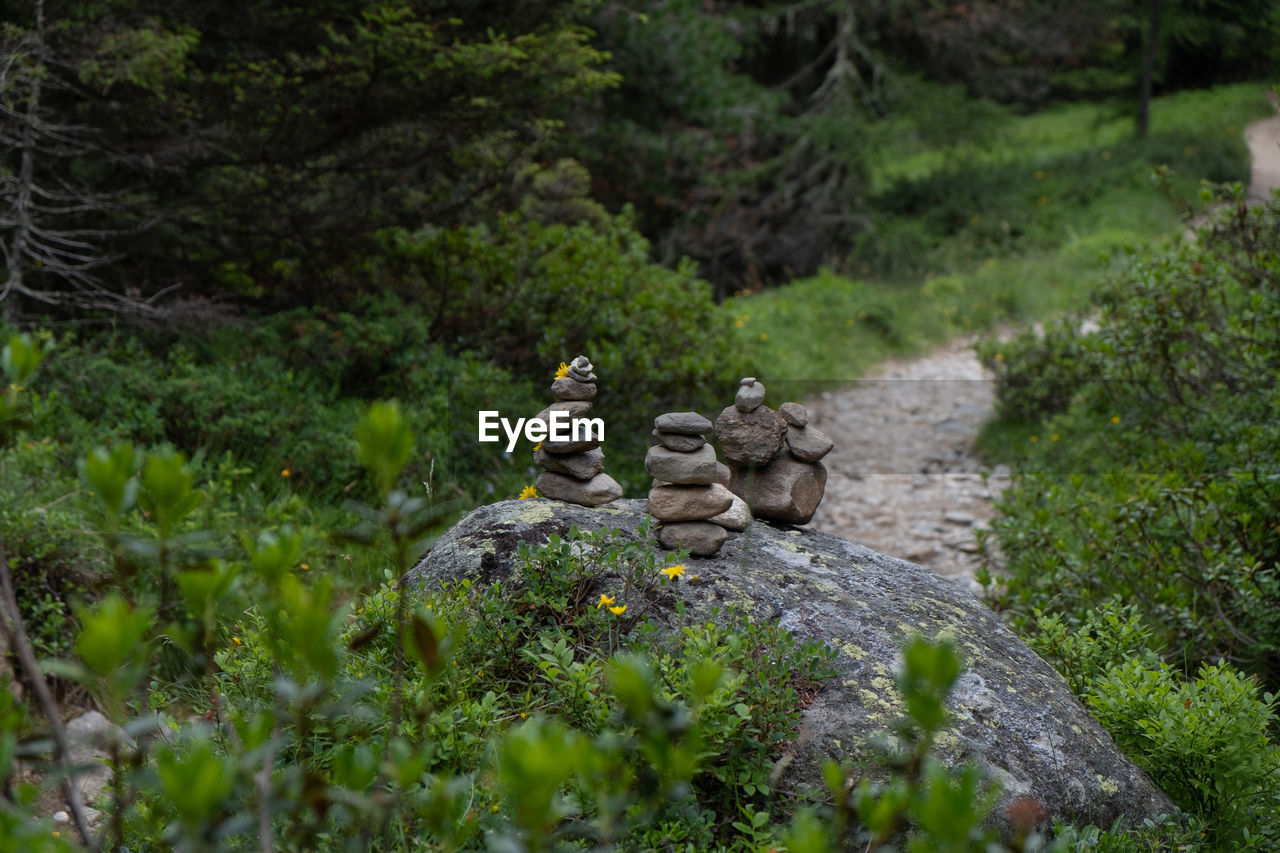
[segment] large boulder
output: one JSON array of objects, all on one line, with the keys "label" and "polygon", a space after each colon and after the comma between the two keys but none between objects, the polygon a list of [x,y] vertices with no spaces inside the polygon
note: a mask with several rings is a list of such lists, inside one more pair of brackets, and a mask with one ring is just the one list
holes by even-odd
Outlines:
[{"label": "large boulder", "polygon": [[[966,589],[923,568],[824,533],[802,529],[782,529],[758,521],[726,542],[715,557],[698,561],[699,583],[678,586],[690,620],[711,619],[711,607],[735,604],[747,610],[751,619],[774,621],[800,638],[817,638],[840,651],[834,663],[837,672],[804,711],[795,760],[784,770],[783,784],[813,785],[826,758],[855,759],[867,752],[870,739],[886,731],[903,711],[893,678],[902,642],[913,632],[953,638],[967,665],[950,700],[951,722],[936,740],[936,750],[949,765],[974,760],[1003,788],[997,817],[1011,801],[1032,796],[1041,803],[1048,817],[1108,827],[1119,817],[1133,823],[1173,810],[1170,801],[1119,749],[1077,700],[1055,670],[1038,657]],[[540,500],[505,501],[480,508],[456,523],[406,578],[407,583],[426,586],[466,577],[488,583],[510,575],[519,541],[542,544],[551,533],[566,535],[572,525],[586,531],[613,528],[632,540],[647,517],[644,500],[621,500],[597,509]]]}]

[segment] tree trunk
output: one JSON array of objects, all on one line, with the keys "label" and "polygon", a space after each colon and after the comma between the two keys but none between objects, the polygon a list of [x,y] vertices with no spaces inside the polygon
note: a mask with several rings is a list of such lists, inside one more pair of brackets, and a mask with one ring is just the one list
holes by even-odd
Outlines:
[{"label": "tree trunk", "polygon": [[1161,13],[1163,0],[1149,0],[1149,27],[1143,60],[1140,89],[1140,100],[1137,125],[1139,139],[1146,139],[1149,131],[1149,117],[1153,75],[1159,39]]}]

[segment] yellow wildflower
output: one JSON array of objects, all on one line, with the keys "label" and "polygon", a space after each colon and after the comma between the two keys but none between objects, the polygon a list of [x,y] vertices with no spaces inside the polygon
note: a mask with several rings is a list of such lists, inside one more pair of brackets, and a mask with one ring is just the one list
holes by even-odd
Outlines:
[{"label": "yellow wildflower", "polygon": [[517,499],[521,500],[538,497],[538,493],[533,485],[524,487]]},{"label": "yellow wildflower", "polygon": [[569,365],[564,362],[561,362],[556,370],[554,379],[563,379],[567,374],[569,370]]},{"label": "yellow wildflower", "polygon": [[543,446],[543,443],[544,442],[540,441],[533,447],[533,451],[536,452],[540,450]]},{"label": "yellow wildflower", "polygon": [[622,606],[609,607],[610,612],[616,615],[622,615],[626,611],[627,607],[626,605],[620,605]]},{"label": "yellow wildflower", "polygon": [[601,594],[597,605],[597,609],[603,606],[614,604],[615,599],[604,594]]},{"label": "yellow wildflower", "polygon": [[768,334],[766,333],[761,333],[759,337],[760,342],[761,341],[767,341],[768,339]]},{"label": "yellow wildflower", "polygon": [[231,639],[234,644],[238,646],[242,645],[242,641],[237,637],[233,636]]},{"label": "yellow wildflower", "polygon": [[684,565],[674,565],[670,567],[662,569],[661,573],[665,575],[670,579],[674,579],[680,576],[685,572],[686,568]]},{"label": "yellow wildflower", "polygon": [[1001,353],[998,353],[994,356],[994,360],[998,363],[1003,361],[1005,359]]},{"label": "yellow wildflower", "polygon": [[281,471],[281,475],[283,478],[287,478],[291,476],[291,471],[287,467]]},{"label": "yellow wildflower", "polygon": [[301,563],[300,568],[305,571],[309,571],[311,569],[310,568],[309,564],[305,563]]},{"label": "yellow wildflower", "polygon": [[1035,180],[1043,180],[1045,176],[1044,170],[1036,170],[1035,175]]},{"label": "yellow wildflower", "polygon": [[1048,204],[1050,200],[1047,196],[1042,196],[1037,199],[1037,205],[1044,206]]},{"label": "yellow wildflower", "polygon": [[522,720],[527,719],[529,715],[525,712],[520,712],[520,716]]},{"label": "yellow wildflower", "polygon": [[1119,424],[1121,420],[1120,416],[1116,415],[1111,417],[1110,422],[1113,424]]},{"label": "yellow wildflower", "polygon": [[691,576],[690,580],[695,582],[699,580],[699,575],[695,573],[695,574],[691,575]]},{"label": "yellow wildflower", "polygon": [[499,804],[495,804],[491,806],[491,812],[494,813],[498,813],[500,810]]},{"label": "yellow wildflower", "polygon": [[1051,437],[1051,441],[1055,441],[1055,442],[1059,440],[1059,434],[1052,434]]},{"label": "yellow wildflower", "polygon": [[1037,435],[1032,435],[1031,437],[1030,435],[1030,440],[1033,444],[1034,443],[1038,442],[1039,438]]}]

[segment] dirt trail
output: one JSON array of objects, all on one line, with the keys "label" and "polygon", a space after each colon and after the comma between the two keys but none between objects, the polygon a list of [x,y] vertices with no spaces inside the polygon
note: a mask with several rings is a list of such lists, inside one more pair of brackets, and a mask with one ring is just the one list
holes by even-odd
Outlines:
[{"label": "dirt trail", "polygon": [[[824,393],[807,402],[815,424],[830,435],[837,446],[824,460],[829,472],[826,497],[812,523],[814,527],[925,566],[977,589],[973,574],[979,563],[973,533],[996,515],[993,502],[1008,484],[1009,471],[1003,465],[991,470],[972,455],[972,445],[983,423],[991,416],[994,399],[992,382],[972,351],[973,338],[963,338],[916,359],[887,361],[846,389]],[[1249,198],[1261,201],[1280,185],[1280,119],[1279,115],[1250,124],[1244,135],[1253,156]]]}]

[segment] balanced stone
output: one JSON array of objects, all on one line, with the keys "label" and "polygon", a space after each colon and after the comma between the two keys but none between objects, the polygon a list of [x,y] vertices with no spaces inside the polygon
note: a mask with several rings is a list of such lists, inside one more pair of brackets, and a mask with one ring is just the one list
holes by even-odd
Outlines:
[{"label": "balanced stone", "polygon": [[743,412],[735,406],[726,407],[716,420],[715,430],[725,457],[734,464],[762,466],[771,461],[782,449],[787,427],[787,423],[769,407],[761,405],[750,412]]},{"label": "balanced stone", "polygon": [[765,386],[757,381],[752,377],[747,377],[742,380],[735,398],[735,405],[738,410],[744,413],[752,412],[763,403],[766,391]]},{"label": "balanced stone", "polygon": [[566,376],[555,380],[551,386],[551,394],[559,401],[585,401],[594,399],[597,394],[597,388],[594,382],[582,382]]},{"label": "balanced stone", "polygon": [[597,378],[593,371],[591,363],[585,356],[579,355],[569,364],[568,368],[567,375],[579,382],[587,383],[588,382],[594,383]]},{"label": "balanced stone", "polygon": [[544,448],[534,451],[533,460],[535,464],[544,470],[573,477],[579,480],[590,480],[603,471],[604,454],[600,449],[594,448],[584,452],[565,454],[548,453]]},{"label": "balanced stone", "polygon": [[804,406],[795,402],[785,402],[777,410],[779,414],[789,425],[797,427],[806,427],[809,421],[809,414]]},{"label": "balanced stone", "polygon": [[704,485],[666,485],[654,487],[649,494],[648,512],[656,519],[663,522],[703,520],[721,513],[731,508],[735,497],[727,488],[718,484]]},{"label": "balanced stone", "polygon": [[787,443],[791,453],[798,459],[805,462],[817,462],[825,456],[833,447],[833,442],[826,434],[814,427],[801,427],[789,426],[787,432]]},{"label": "balanced stone", "polygon": [[662,446],[674,451],[683,452],[690,452],[696,450],[707,442],[703,435],[689,435],[667,432],[656,429],[651,433]]},{"label": "balanced stone", "polygon": [[683,548],[689,551],[694,557],[707,557],[715,555],[728,537],[727,531],[719,525],[705,521],[688,521],[666,524],[659,530],[659,542],[668,549]]},{"label": "balanced stone", "polygon": [[607,474],[600,473],[586,481],[550,471],[544,471],[537,480],[535,486],[540,496],[586,506],[597,506],[609,503],[622,497],[622,490],[619,484]]},{"label": "balanced stone", "polygon": [[716,473],[716,456],[712,445],[706,444],[692,452],[681,452],[673,451],[661,446],[654,446],[648,450],[645,461],[645,466],[648,473],[656,479],[675,484],[707,485],[713,483]]},{"label": "balanced stone", "polygon": [[827,476],[825,468],[821,463],[806,463],[797,459],[788,452],[784,452],[768,465],[754,471],[735,469],[731,489],[748,503],[755,518],[794,524],[806,524],[812,517],[824,494]]},{"label": "balanced stone", "polygon": [[654,424],[655,428],[663,432],[687,435],[704,435],[712,430],[712,422],[697,412],[688,411],[662,414],[655,419]]},{"label": "balanced stone", "polygon": [[564,441],[553,441],[549,439],[543,441],[541,449],[552,454],[569,454],[585,452],[599,447],[602,442],[598,434],[589,434],[584,431],[582,437],[576,440],[571,438]]},{"label": "balanced stone", "polygon": [[573,419],[586,415],[594,406],[591,402],[576,400],[570,400],[553,403],[534,416],[535,419],[550,423],[550,415],[554,412],[565,412],[568,418]]},{"label": "balanced stone", "polygon": [[732,471],[728,466],[721,462],[717,462],[716,469],[716,473],[714,481],[729,488],[732,480]]},{"label": "balanced stone", "polygon": [[739,532],[745,530],[752,519],[750,508],[740,496],[733,495],[730,507],[724,511],[705,520],[718,525],[732,531]]}]

